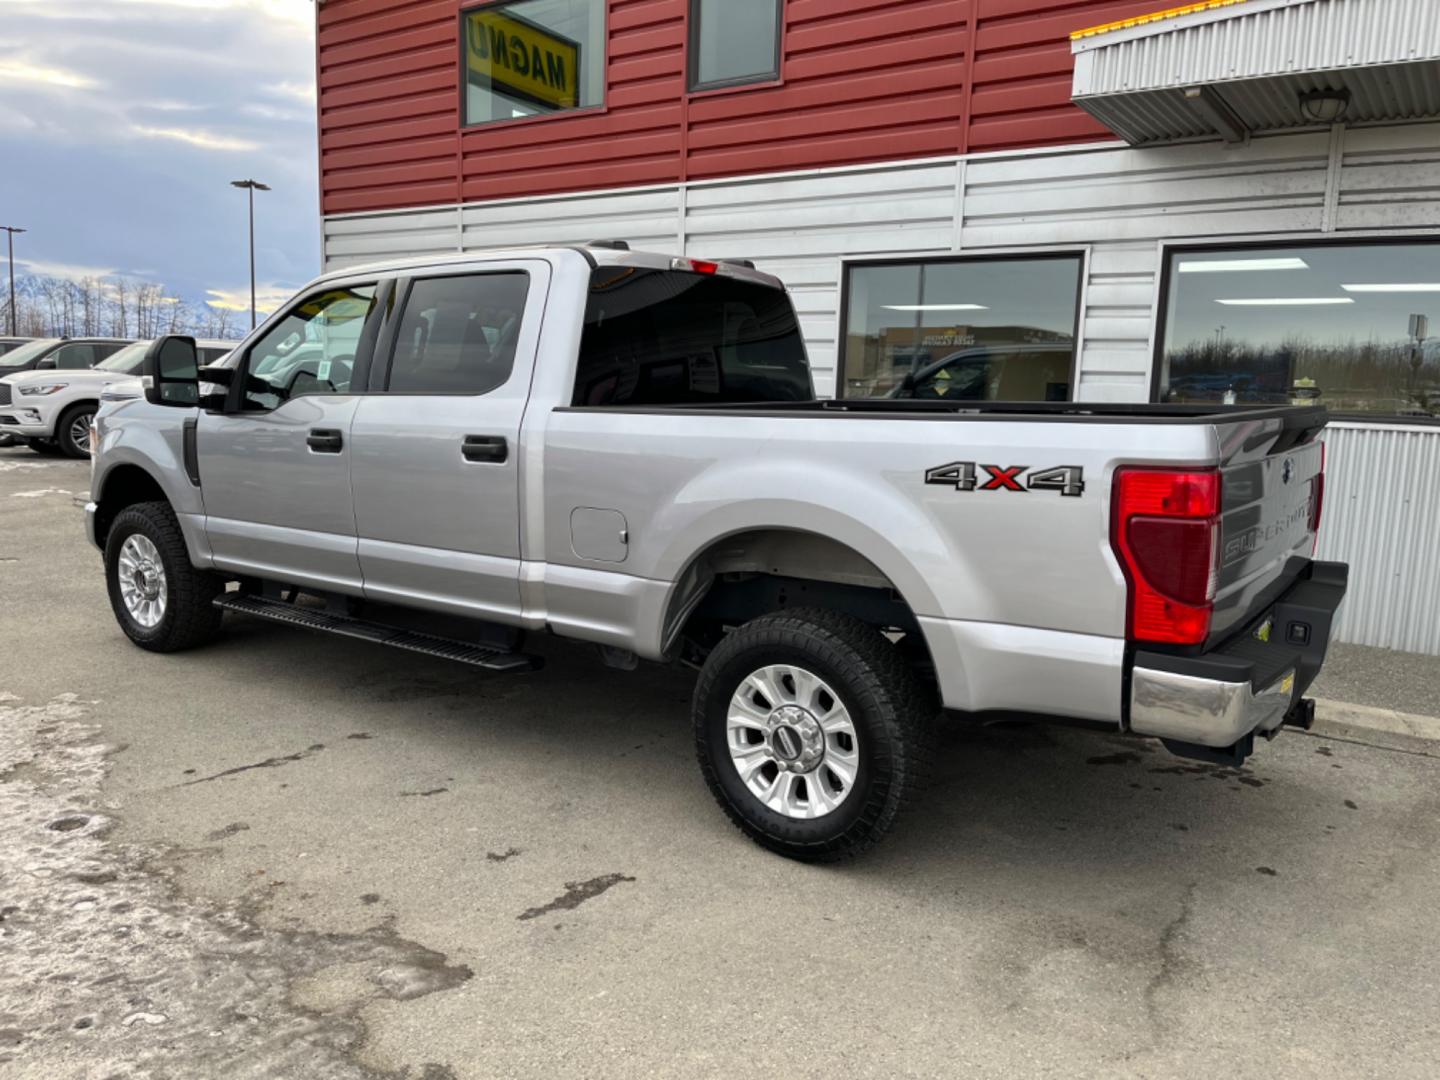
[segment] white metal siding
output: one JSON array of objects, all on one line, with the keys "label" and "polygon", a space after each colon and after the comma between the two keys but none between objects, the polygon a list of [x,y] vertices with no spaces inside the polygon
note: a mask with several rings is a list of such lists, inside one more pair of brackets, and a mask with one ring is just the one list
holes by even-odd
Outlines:
[{"label": "white metal siding", "polygon": [[1336,631],[1338,640],[1440,656],[1440,475],[1440,429],[1426,427],[1374,426],[1335,422],[1326,430],[1327,486],[1317,557],[1350,563],[1350,584]]},{"label": "white metal siding", "polygon": [[454,208],[428,209],[326,219],[323,226],[325,268],[329,270],[380,259],[453,252],[458,248],[457,212]]},{"label": "white metal siding", "polygon": [[[821,394],[834,393],[842,259],[1081,246],[1090,252],[1082,306],[1078,398],[1096,401],[1146,401],[1149,391],[1163,241],[1252,236],[1308,238],[1357,230],[1440,230],[1440,123],[1274,135],[1239,147],[1214,143],[1138,148],[1111,145],[924,161],[380,214],[331,217],[325,222],[327,268],[378,258],[509,244],[622,238],[639,247],[717,257],[746,257],[785,280],[794,295]],[[1440,579],[1436,575],[1440,520],[1390,503],[1380,506],[1368,484],[1382,473],[1425,478],[1431,493],[1440,477],[1440,434],[1400,439],[1393,430],[1345,427],[1332,433],[1332,473],[1322,552],[1351,561],[1355,574],[1339,629],[1339,639],[1440,654]]]}]

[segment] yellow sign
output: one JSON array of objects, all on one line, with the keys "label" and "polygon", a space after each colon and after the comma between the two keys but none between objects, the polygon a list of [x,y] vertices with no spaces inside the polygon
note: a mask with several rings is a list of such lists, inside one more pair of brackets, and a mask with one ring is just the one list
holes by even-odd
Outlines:
[{"label": "yellow sign", "polygon": [[576,108],[579,103],[579,44],[512,14],[488,8],[466,14],[465,59],[468,79],[482,86],[493,86],[502,92],[546,107],[558,109]]}]

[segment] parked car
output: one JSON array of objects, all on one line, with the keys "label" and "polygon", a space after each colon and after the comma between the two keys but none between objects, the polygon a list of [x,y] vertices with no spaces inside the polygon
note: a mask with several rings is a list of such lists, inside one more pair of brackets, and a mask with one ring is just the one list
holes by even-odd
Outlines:
[{"label": "parked car", "polygon": [[[125,339],[95,338],[67,339],[63,338],[30,339],[10,338],[5,340],[18,343],[7,349],[0,349],[0,382],[8,375],[34,369],[75,369],[89,367],[129,342]],[[0,447],[14,445],[19,438],[0,429]]]},{"label": "parked car", "polygon": [[[86,457],[89,453],[90,425],[104,390],[111,385],[139,375],[148,342],[138,342],[123,346],[93,368],[25,371],[0,378],[0,433],[22,440],[39,453],[59,452],[71,457]],[[201,361],[207,363],[223,358],[234,346],[233,342],[206,340],[197,344]]]},{"label": "parked car", "polygon": [[0,378],[26,370],[72,370],[92,367],[129,343],[134,339],[89,337],[76,338],[44,338],[26,342],[0,356]]},{"label": "parked car", "polygon": [[[790,857],[822,861],[855,854],[886,834],[933,758],[939,706],[967,715],[1027,713],[1160,739],[1178,755],[1237,763],[1284,724],[1306,724],[1312,707],[1302,696],[1321,666],[1348,568],[1311,559],[1323,493],[1322,409],[884,399],[816,401],[796,314],[779,280],[740,264],[634,253],[612,245],[442,256],[345,270],[320,278],[217,365],[202,370],[190,339],[163,338],[146,353],[144,397],[101,406],[86,527],[104,554],[110,604],[122,630],[139,647],[165,653],[209,641],[229,611],[462,661],[496,673],[534,668],[522,634],[539,630],[596,644],[611,666],[642,670],[641,661],[687,661],[700,669],[691,712],[701,770],[721,808],[756,842]],[[315,347],[299,369],[276,359]]]},{"label": "parked car", "polygon": [[0,337],[0,356],[4,356],[8,352],[12,351],[20,346],[28,343],[35,339],[24,337]]}]

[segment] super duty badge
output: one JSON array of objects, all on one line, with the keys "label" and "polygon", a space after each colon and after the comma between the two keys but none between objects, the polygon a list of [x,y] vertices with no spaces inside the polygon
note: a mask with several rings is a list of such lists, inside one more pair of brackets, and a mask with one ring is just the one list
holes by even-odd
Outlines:
[{"label": "super duty badge", "polygon": [[925,483],[951,486],[958,491],[1003,491],[1024,492],[1028,490],[1058,491],[1062,496],[1079,496],[1084,492],[1083,469],[1078,466],[1057,466],[1031,471],[1029,466],[1002,466],[967,462],[953,462],[926,470]]}]

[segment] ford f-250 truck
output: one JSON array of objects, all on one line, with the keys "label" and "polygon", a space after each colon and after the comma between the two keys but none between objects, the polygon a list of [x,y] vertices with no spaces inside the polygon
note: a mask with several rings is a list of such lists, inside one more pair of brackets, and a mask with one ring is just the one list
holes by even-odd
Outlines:
[{"label": "ford f-250 truck", "polygon": [[700,667],[691,713],[702,772],[720,806],[753,840],[790,857],[821,861],[855,854],[884,835],[923,781],[940,713],[1035,714],[1163,740],[1175,753],[1237,762],[1285,723],[1307,724],[1311,703],[1301,697],[1321,665],[1348,568],[1311,559],[1322,503],[1324,409],[912,400],[816,400],[796,315],[780,282],[743,264],[635,253],[615,242],[572,248],[516,249],[347,269],[321,277],[218,364],[199,369],[193,340],[164,338],[148,351],[142,397],[103,405],[97,419],[88,532],[104,553],[111,607],[135,644],[164,653],[211,639],[228,610],[510,671],[532,668],[522,635],[539,630],[597,644],[613,666],[680,660]]}]

